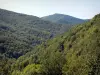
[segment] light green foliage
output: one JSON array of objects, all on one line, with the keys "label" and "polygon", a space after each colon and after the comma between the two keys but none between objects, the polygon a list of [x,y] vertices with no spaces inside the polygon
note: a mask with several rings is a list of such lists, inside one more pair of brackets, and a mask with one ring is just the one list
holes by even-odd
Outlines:
[{"label": "light green foliage", "polygon": [[62,67],[65,61],[64,56],[63,57],[62,53],[58,52],[50,52],[47,54],[46,52],[44,56],[43,54],[43,58],[41,58],[41,60],[42,68],[45,74],[48,75],[60,75],[62,70]]},{"label": "light green foliage", "polygon": [[23,74],[26,75],[37,75],[41,74],[41,68],[42,70],[41,65],[37,64],[32,64],[27,66],[26,66],[24,70],[23,69]]},{"label": "light green foliage", "polygon": [[27,66],[22,70],[24,71],[19,71],[17,70],[13,71],[12,75],[41,75],[42,74],[42,70],[41,65],[37,64],[31,64]]}]

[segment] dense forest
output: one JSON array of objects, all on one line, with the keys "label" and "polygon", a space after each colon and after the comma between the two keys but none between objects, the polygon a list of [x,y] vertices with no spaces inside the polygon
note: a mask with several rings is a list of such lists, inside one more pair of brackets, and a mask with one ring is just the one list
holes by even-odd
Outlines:
[{"label": "dense forest", "polygon": [[3,56],[11,58],[18,58],[18,57],[23,55],[28,52],[35,46],[38,44],[42,44],[40,43],[45,42],[45,40],[53,38],[54,36],[62,33],[69,30],[69,27],[70,29],[72,25],[65,25],[52,23],[48,21],[45,21],[35,16],[28,15],[17,13],[14,12],[1,9],[0,10],[0,54],[1,58]]},{"label": "dense forest", "polygon": [[28,15],[16,13],[14,12],[1,9],[0,10],[0,75],[100,75],[100,49],[100,14],[97,15],[92,18],[94,19],[92,19],[87,22],[85,21],[84,23],[76,25],[66,24],[59,24],[53,23],[49,21],[45,21],[42,19],[35,16]]},{"label": "dense forest", "polygon": [[100,40],[100,14],[98,14],[90,21],[81,25],[78,25],[69,30],[69,32],[65,33],[47,41],[48,42],[42,43],[42,44],[35,47],[34,50],[33,50],[25,55],[17,59],[16,63],[13,64],[11,68],[11,74],[14,75],[100,75]]}]

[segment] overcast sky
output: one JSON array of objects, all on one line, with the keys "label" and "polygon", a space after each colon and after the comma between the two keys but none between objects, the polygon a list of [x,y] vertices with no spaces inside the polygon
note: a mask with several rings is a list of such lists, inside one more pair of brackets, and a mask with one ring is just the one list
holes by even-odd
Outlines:
[{"label": "overcast sky", "polygon": [[53,14],[55,13],[59,13],[69,15],[80,18],[84,19],[88,19],[93,17],[95,15],[99,13],[100,13],[100,0],[0,0],[0,8],[9,10],[21,13],[29,14],[30,15],[34,15],[40,17]]}]

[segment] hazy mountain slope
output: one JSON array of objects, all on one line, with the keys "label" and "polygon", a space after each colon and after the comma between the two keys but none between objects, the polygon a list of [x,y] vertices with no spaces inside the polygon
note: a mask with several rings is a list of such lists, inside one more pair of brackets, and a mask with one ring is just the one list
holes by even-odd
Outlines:
[{"label": "hazy mountain slope", "polygon": [[43,20],[37,17],[29,15],[21,14],[10,11],[5,10],[1,9],[0,10],[0,55],[2,56],[6,55],[8,57],[12,57],[17,58],[22,55],[31,50],[32,48],[32,47],[36,46],[36,45],[41,43],[41,42],[46,40],[47,39],[51,38],[58,34],[60,34],[64,32],[72,26],[67,25],[67,26],[65,25],[57,24],[46,21]]},{"label": "hazy mountain slope", "polygon": [[80,24],[86,22],[88,20],[85,20],[74,17],[68,15],[60,14],[55,14],[51,15],[43,17],[41,18],[47,21],[49,21],[60,24],[75,24],[73,25],[77,24]]},{"label": "hazy mountain slope", "polygon": [[70,31],[61,35],[57,37],[47,41],[47,42],[40,45],[34,48],[34,50],[19,58],[16,62],[12,67],[12,75],[100,75],[100,41],[100,14],[97,14],[90,22],[84,23],[84,24],[73,27]]}]

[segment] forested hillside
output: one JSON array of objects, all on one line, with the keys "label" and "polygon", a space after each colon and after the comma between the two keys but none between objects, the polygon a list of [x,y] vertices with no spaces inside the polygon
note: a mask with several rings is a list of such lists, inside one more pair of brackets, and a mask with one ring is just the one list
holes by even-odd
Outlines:
[{"label": "forested hillside", "polygon": [[60,34],[68,30],[71,26],[72,25],[65,25],[57,24],[46,21],[43,20],[35,16],[28,15],[17,13],[14,12],[1,9],[0,10],[0,54],[1,58],[3,55],[3,57],[5,56],[11,58],[17,58],[30,51],[31,49],[32,51],[32,48],[38,44],[42,44],[40,43],[46,40],[49,39],[50,39],[56,35]]},{"label": "forested hillside", "polygon": [[61,14],[56,14],[58,13],[51,15],[43,17],[41,18],[44,20],[49,21],[54,23],[63,24],[72,24],[70,25],[80,24],[85,22],[89,20],[88,19],[84,20],[86,19],[80,19],[72,16]]},{"label": "forested hillside", "polygon": [[54,38],[49,40],[45,43],[43,43],[40,45],[35,47],[32,51],[21,57],[17,60],[11,68],[11,72],[10,75],[100,75],[100,40],[100,14],[98,14],[89,22],[79,25],[78,25],[74,27],[68,32]]}]

